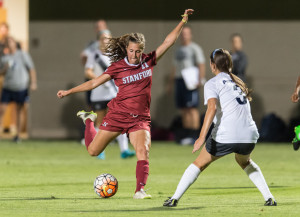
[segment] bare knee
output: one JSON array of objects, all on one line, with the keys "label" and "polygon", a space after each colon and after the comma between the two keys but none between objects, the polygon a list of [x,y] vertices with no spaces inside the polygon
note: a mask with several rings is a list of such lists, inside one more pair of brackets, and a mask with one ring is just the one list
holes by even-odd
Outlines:
[{"label": "bare knee", "polygon": [[250,164],[250,158],[245,159],[241,159],[236,155],[235,157],[236,161],[240,166],[243,170],[244,169]]},{"label": "bare knee", "polygon": [[99,150],[91,149],[87,149],[90,156],[98,156],[101,152]]},{"label": "bare knee", "polygon": [[140,160],[145,160],[149,159],[149,145],[147,145],[139,144],[141,145],[137,145],[136,148],[136,155],[139,161]]},{"label": "bare knee", "polygon": [[192,163],[197,166],[201,171],[203,171],[211,164],[209,163],[198,162],[197,160]]}]

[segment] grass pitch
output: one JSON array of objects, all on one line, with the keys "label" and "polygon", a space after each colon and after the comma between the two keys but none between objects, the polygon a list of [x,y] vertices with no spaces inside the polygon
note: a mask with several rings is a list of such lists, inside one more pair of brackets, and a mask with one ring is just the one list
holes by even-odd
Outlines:
[{"label": "grass pitch", "polygon": [[[121,160],[118,145],[110,145],[106,150],[106,160],[100,160],[90,157],[83,146],[74,141],[25,141],[19,144],[1,140],[0,145],[0,216],[28,216],[32,217],[51,216],[103,216],[108,217],[131,216],[149,216],[153,217],[160,216],[166,217],[171,216],[255,216],[300,216],[300,151],[296,152],[292,150],[292,146],[285,144],[258,144],[253,153],[252,158],[260,167],[272,192],[278,203],[278,207],[263,207],[264,199],[246,175],[235,162],[234,155],[229,155],[215,162],[204,171],[179,202],[179,206],[175,208],[167,208],[162,206],[164,200],[173,194],[182,175],[187,166],[196,158],[196,154],[191,154],[192,148],[179,146],[173,143],[153,142],[150,154],[150,174],[146,188],[150,188],[151,200],[132,200],[135,188],[135,173],[136,159]],[[119,190],[114,197],[107,199],[99,199],[93,190],[93,182],[96,176],[103,173],[111,173],[119,180]]]}]

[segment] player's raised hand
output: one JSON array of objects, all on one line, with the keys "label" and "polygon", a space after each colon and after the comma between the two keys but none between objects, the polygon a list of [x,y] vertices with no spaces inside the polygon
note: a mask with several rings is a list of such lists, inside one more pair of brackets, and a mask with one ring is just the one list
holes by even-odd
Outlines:
[{"label": "player's raised hand", "polygon": [[292,102],[296,103],[297,102],[299,101],[299,96],[297,92],[296,92],[292,94],[291,98]]},{"label": "player's raised hand", "polygon": [[204,143],[205,143],[205,139],[203,139],[199,137],[194,144],[194,147],[192,153],[194,153],[199,150]]},{"label": "player's raised hand", "polygon": [[186,23],[188,20],[188,16],[193,14],[194,10],[192,9],[186,9],[183,15],[182,14],[183,17],[183,21],[184,19]]},{"label": "player's raised hand", "polygon": [[59,90],[57,94],[58,99],[59,98],[63,98],[65,96],[69,95],[69,92],[64,90]]}]

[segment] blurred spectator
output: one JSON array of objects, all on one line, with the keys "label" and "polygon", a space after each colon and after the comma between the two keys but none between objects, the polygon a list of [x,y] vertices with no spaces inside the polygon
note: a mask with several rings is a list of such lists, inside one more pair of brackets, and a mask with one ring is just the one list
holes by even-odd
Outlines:
[{"label": "blurred spectator", "polygon": [[242,52],[243,44],[243,40],[241,35],[237,33],[236,33],[231,36],[232,49],[230,53],[231,53],[233,64],[233,68],[232,73],[236,75],[240,78],[245,82],[246,80],[246,74],[247,61],[247,57],[243,51]]},{"label": "blurred spectator", "polygon": [[298,76],[298,77],[295,89],[291,97],[292,102],[296,103],[296,101],[297,103],[299,99],[300,85],[300,76]]},{"label": "blurred spectator", "polygon": [[[205,81],[205,59],[202,48],[192,41],[192,29],[188,26],[184,26],[181,35],[181,45],[176,49],[174,57],[174,66],[170,78],[169,88],[168,92],[170,92],[173,87],[174,80],[175,82],[175,99],[177,108],[181,110],[181,115],[183,128],[181,138],[177,139],[180,143],[184,145],[189,144],[194,144],[194,142],[198,137],[200,124],[198,107],[199,105],[199,89],[200,85],[204,85]],[[183,77],[183,70],[196,70],[197,78],[198,81],[196,86],[192,88],[187,87],[187,84]]]},{"label": "blurred spectator", "polygon": [[[102,19],[101,19],[96,22],[95,26],[96,40],[92,40],[87,46],[81,53],[81,56],[80,54],[82,64],[85,65],[88,57],[89,55],[99,49],[100,44],[99,40],[99,36],[100,32],[107,29],[106,21]],[[91,103],[90,99],[91,95],[91,91],[87,91],[86,94],[86,100],[88,107],[89,110],[91,110]],[[92,75],[88,73],[87,74],[85,70],[85,79],[86,81],[91,79]]]},{"label": "blurred spectator", "polygon": [[16,115],[17,119],[17,133],[14,139],[17,143],[19,140],[20,130],[21,124],[20,117],[21,111],[29,100],[28,90],[29,86],[31,90],[37,90],[36,74],[32,60],[28,53],[18,49],[16,41],[13,38],[9,37],[6,49],[8,49],[8,54],[1,57],[1,62],[4,66],[0,72],[5,74],[2,94],[0,108],[0,124],[2,121],[3,115],[7,107],[8,103],[15,102],[17,105]]},{"label": "blurred spectator", "polygon": [[4,56],[4,49],[6,42],[7,44],[7,40],[9,33],[9,27],[7,23],[1,23],[0,26],[0,58],[3,54]]},{"label": "blurred spectator", "polygon": [[[7,48],[7,40],[9,33],[9,27],[7,23],[1,23],[0,26],[0,58],[6,53],[4,52],[8,52],[8,48],[5,49],[6,46]],[[0,97],[1,95],[2,88],[3,82],[3,75],[0,75]],[[4,66],[1,62],[0,60],[0,71]]]},{"label": "blurred spectator", "polygon": [[82,50],[81,56],[81,60],[83,65],[87,64],[86,63],[87,58],[90,52],[92,52],[98,49],[99,47],[99,36],[100,32],[107,29],[106,21],[102,19],[101,19],[96,22],[95,27],[96,39],[91,41],[83,51]]}]

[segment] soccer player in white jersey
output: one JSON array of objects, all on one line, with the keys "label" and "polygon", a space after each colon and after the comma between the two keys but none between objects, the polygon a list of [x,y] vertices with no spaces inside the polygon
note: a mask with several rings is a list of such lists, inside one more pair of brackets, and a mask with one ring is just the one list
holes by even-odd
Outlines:
[{"label": "soccer player in white jersey", "polygon": [[[98,48],[88,53],[87,57],[87,61],[85,67],[85,74],[88,79],[93,79],[103,74],[103,73],[111,64],[110,60],[108,56],[104,55],[104,50],[108,42],[111,37],[111,32],[107,29],[106,29],[99,32],[98,35],[99,39]],[[113,80],[112,80],[92,90],[90,96],[91,106],[97,115],[95,122],[96,129],[98,129],[103,119],[107,113],[108,109],[107,105],[112,99],[116,97],[117,93],[117,88]],[[124,159],[129,158],[135,156],[135,151],[130,150],[128,146],[128,139],[126,134],[120,134],[116,139],[118,143],[121,152],[120,156]],[[105,153],[103,152],[97,156],[100,159],[105,159]]]},{"label": "soccer player in white jersey", "polygon": [[[209,80],[204,87],[204,98],[207,109],[203,125],[199,136],[194,145],[193,153],[197,151],[204,146],[196,160],[187,168],[182,177],[173,196],[168,199],[164,202],[164,206],[172,207],[177,206],[179,200],[185,192],[194,182],[202,171],[209,166],[210,163],[230,153],[235,153],[235,158],[237,162],[246,173],[264,197],[266,206],[276,206],[277,204],[269,189],[262,173],[258,165],[251,160],[250,155],[259,137],[257,128],[251,114],[249,101],[251,101],[250,92],[244,82],[236,76],[231,73],[232,69],[232,60],[228,51],[223,49],[215,49],[210,56],[210,68],[215,77]],[[215,125],[209,138],[205,141],[208,131],[213,121]]]}]

